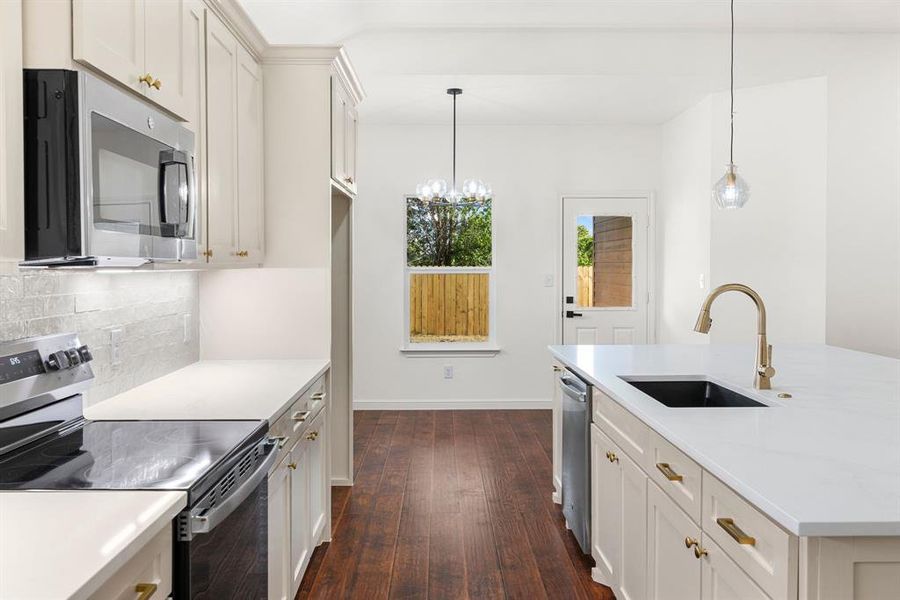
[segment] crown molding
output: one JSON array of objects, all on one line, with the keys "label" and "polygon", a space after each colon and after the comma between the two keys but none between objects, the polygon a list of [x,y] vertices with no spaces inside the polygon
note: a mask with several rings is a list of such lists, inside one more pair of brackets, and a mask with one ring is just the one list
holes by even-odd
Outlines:
[{"label": "crown molding", "polygon": [[256,58],[261,57],[269,45],[264,37],[237,0],[205,0],[207,7],[219,17],[229,29]]},{"label": "crown molding", "polygon": [[365,98],[365,93],[354,68],[345,49],[341,46],[273,45],[268,45],[261,57],[261,63],[271,65],[301,65],[326,66],[331,67],[341,80],[357,105]]}]

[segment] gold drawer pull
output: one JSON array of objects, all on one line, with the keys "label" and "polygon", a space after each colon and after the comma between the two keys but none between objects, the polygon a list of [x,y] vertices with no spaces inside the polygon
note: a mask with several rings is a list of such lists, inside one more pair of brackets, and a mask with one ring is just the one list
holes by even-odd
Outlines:
[{"label": "gold drawer pull", "polygon": [[560,367],[556,365],[552,365],[554,366],[552,367],[554,372],[560,372],[564,370]]},{"label": "gold drawer pull", "polygon": [[686,547],[689,548],[699,545],[699,541],[697,539],[687,536],[684,541]]},{"label": "gold drawer pull", "polygon": [[306,420],[310,413],[310,411],[297,411],[292,414],[292,418],[294,421],[303,422]]},{"label": "gold drawer pull", "polygon": [[669,463],[657,463],[656,466],[659,471],[670,481],[677,482],[683,481],[683,476],[677,473],[670,467]]},{"label": "gold drawer pull", "polygon": [[315,441],[320,433],[317,431],[311,431],[306,437],[307,440],[311,441]]},{"label": "gold drawer pull", "polygon": [[615,453],[607,450],[606,455],[607,459],[612,463],[617,462],[619,462],[619,459]]},{"label": "gold drawer pull", "polygon": [[754,537],[748,535],[738,526],[734,522],[733,518],[717,518],[716,521],[718,525],[722,528],[736,541],[740,544],[755,546],[756,541]]},{"label": "gold drawer pull", "polygon": [[248,257],[249,255],[249,251],[245,250],[241,250],[237,252],[237,256],[240,257]]},{"label": "gold drawer pull", "polygon": [[298,465],[294,462],[291,462],[286,465],[289,469],[294,470],[296,470]]},{"label": "gold drawer pull", "polygon": [[328,395],[324,392],[318,392],[313,394],[312,393],[311,399],[316,400],[322,400]]},{"label": "gold drawer pull", "polygon": [[135,585],[134,591],[139,594],[137,600],[147,600],[153,596],[156,592],[158,588],[157,584],[153,583],[139,583]]}]

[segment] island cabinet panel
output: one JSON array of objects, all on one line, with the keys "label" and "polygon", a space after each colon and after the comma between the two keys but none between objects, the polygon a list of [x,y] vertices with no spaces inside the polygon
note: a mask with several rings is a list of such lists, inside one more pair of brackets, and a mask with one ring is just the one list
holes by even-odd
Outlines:
[{"label": "island cabinet panel", "polygon": [[622,524],[620,517],[622,512],[622,470],[620,462],[610,459],[616,453],[621,453],[620,449],[595,425],[591,425],[591,496],[592,502],[591,525],[592,554],[596,563],[594,579],[610,587],[615,587],[619,574],[619,565],[621,564]]},{"label": "island cabinet panel", "polygon": [[615,596],[620,600],[642,600],[646,597],[647,571],[647,496],[648,478],[640,468],[627,455],[620,459],[622,465],[621,562]]},{"label": "island cabinet panel", "polygon": [[98,600],[130,600],[152,592],[152,595],[142,596],[149,598],[166,598],[171,593],[173,585],[173,563],[172,526],[170,522],[104,583],[91,597]]},{"label": "island cabinet panel", "polygon": [[649,433],[649,460],[648,471],[650,478],[658,484],[661,489],[671,496],[682,509],[696,522],[700,523],[701,507],[701,488],[702,470],[699,465],[654,431]]},{"label": "island cabinet panel", "polygon": [[900,598],[900,537],[887,537],[847,537],[803,538],[801,549],[802,561],[799,600],[879,600]]},{"label": "island cabinet panel", "polygon": [[707,536],[715,541],[721,549],[733,559],[771,597],[777,599],[795,598],[797,593],[798,539],[786,532],[733,491],[711,475],[704,473],[703,482],[703,518],[701,525]]},{"label": "island cabinet panel", "polygon": [[735,564],[717,544],[706,536],[703,541],[703,547],[707,554],[702,557],[702,600],[771,600],[769,596],[745,573]]},{"label": "island cabinet panel", "polygon": [[650,429],[642,422],[608,396],[594,387],[593,398],[593,420],[604,432],[638,464],[646,470],[650,461],[649,451]]},{"label": "island cabinet panel", "polygon": [[695,555],[695,547],[688,547],[691,542],[701,543],[701,530],[679,506],[653,482],[649,482],[647,490],[647,537],[648,559],[647,580],[647,598],[654,600],[666,600],[674,598],[692,600],[701,598],[701,562]]}]

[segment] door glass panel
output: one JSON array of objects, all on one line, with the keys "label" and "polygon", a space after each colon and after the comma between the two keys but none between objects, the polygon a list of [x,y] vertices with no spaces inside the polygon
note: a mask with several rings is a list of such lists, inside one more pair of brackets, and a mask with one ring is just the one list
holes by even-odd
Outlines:
[{"label": "door glass panel", "polygon": [[123,125],[96,113],[91,114],[91,124],[93,208],[94,228],[99,229],[156,236],[160,236],[159,201],[159,174],[161,153],[172,148]]},{"label": "door glass panel", "polygon": [[633,293],[632,218],[628,216],[604,216],[582,215],[577,218],[577,247],[578,266],[576,274],[576,305],[580,308],[631,308],[633,304]]}]

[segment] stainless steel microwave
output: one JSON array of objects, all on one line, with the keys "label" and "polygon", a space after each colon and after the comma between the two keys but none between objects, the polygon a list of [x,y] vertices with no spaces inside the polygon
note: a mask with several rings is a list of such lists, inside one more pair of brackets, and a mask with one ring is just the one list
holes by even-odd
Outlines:
[{"label": "stainless steel microwave", "polygon": [[25,224],[25,266],[103,266],[134,267],[150,262],[190,261],[197,258],[198,233],[193,133],[181,123],[139,99],[87,73],[67,70],[25,69],[24,76]]}]

